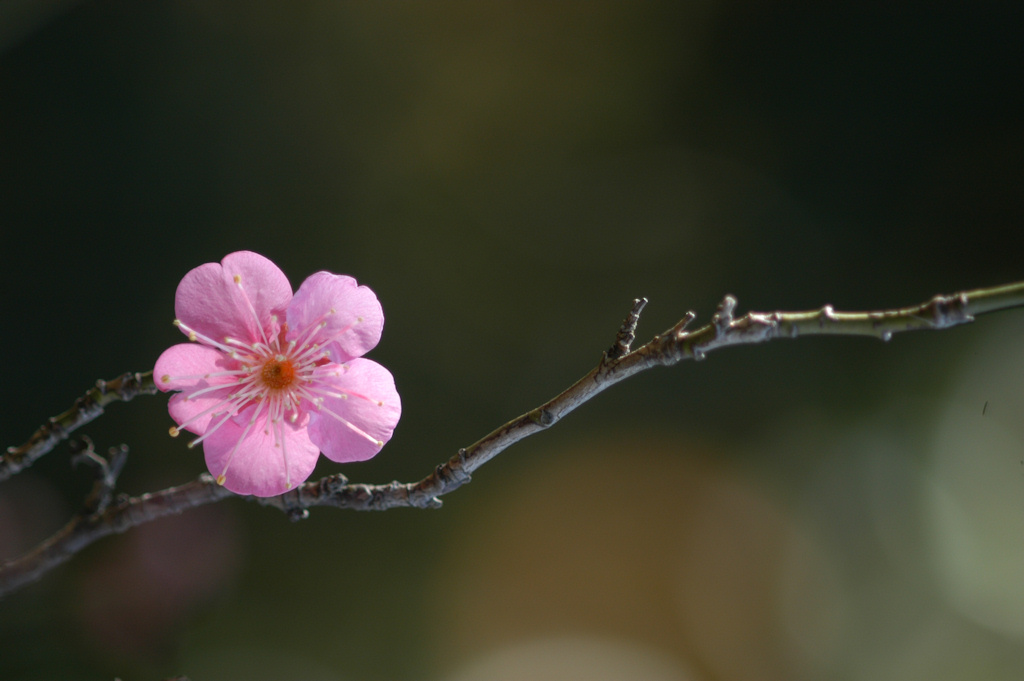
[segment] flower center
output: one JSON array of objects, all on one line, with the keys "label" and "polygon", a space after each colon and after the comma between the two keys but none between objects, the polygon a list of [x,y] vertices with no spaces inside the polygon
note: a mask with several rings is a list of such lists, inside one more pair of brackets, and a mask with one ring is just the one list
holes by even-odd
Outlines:
[{"label": "flower center", "polygon": [[265,363],[261,371],[260,376],[263,383],[266,387],[272,390],[280,390],[286,388],[292,384],[296,377],[296,370],[291,360],[280,355],[277,355]]}]

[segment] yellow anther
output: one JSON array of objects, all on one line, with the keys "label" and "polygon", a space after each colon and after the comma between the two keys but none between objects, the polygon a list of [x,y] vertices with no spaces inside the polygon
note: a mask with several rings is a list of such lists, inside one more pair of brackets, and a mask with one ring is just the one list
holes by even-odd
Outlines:
[{"label": "yellow anther", "polygon": [[169,383],[170,381],[170,376],[168,375],[165,375],[161,376],[161,382],[165,383]]},{"label": "yellow anther", "polygon": [[235,274],[233,278],[233,279],[236,284],[240,284],[241,282],[241,277],[239,274]]},{"label": "yellow anther", "polygon": [[225,475],[221,474],[221,475],[217,476],[216,480],[217,484],[223,486],[225,483],[225,479],[226,481]]},{"label": "yellow anther", "polygon": [[176,427],[171,427],[168,432],[171,437],[176,437],[180,434],[180,430]]}]

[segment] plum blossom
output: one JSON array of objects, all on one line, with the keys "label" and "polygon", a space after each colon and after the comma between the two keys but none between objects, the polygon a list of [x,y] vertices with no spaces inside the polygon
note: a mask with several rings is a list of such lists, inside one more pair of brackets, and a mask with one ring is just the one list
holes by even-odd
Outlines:
[{"label": "plum blossom", "polygon": [[198,435],[188,447],[202,443],[208,468],[219,484],[238,494],[273,496],[294,488],[309,478],[321,453],[335,462],[361,461],[374,457],[391,437],[402,409],[391,372],[363,355],[379,343],[384,315],[375,294],[350,276],[319,272],[307,278],[294,295],[285,274],[265,256],[243,250],[228,255],[219,263],[207,263],[188,272],[178,286],[175,301],[176,324],[192,343],[173,345],[160,356],[153,371],[157,386],[164,391],[180,391],[169,400],[169,413],[177,425],[169,430],[173,437],[186,430]]}]

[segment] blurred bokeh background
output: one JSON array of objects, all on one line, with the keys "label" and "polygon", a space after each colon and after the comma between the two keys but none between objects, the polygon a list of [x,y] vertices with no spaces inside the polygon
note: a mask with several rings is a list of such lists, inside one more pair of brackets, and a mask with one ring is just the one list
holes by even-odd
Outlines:
[{"label": "blurred bokeh background", "polygon": [[[317,269],[351,274],[377,291],[387,318],[382,344],[370,354],[395,374],[405,411],[395,437],[376,460],[343,469],[356,482],[416,481],[453,452],[560,391],[594,365],[637,295],[651,299],[638,334],[645,340],[694,309],[705,322],[724,293],[736,294],[742,310],[887,307],[917,303],[934,294],[1024,279],[1024,16],[1018,3],[964,2],[960,11],[853,2],[368,2],[228,0],[89,1],[8,0],[0,6],[1,444],[16,445],[101,378],[150,369],[162,349],[182,339],[172,325],[174,288],[187,270],[245,248],[270,256],[297,284]],[[0,604],[0,679],[247,679],[483,681],[512,679],[701,681],[825,679],[858,680],[1024,679],[1024,313],[1007,311],[943,333],[911,333],[886,344],[864,339],[816,338],[722,351],[704,361],[643,374],[598,397],[556,427],[505,452],[434,512],[402,510],[370,514],[317,509],[301,524],[242,500],[220,503],[104,540]],[[203,471],[202,455],[167,437],[166,397],[148,397],[115,407],[84,431],[102,448],[125,442],[133,449],[120,488],[132,495],[188,481]],[[77,508],[91,481],[61,447],[0,487],[0,560],[17,555],[57,529]]]}]

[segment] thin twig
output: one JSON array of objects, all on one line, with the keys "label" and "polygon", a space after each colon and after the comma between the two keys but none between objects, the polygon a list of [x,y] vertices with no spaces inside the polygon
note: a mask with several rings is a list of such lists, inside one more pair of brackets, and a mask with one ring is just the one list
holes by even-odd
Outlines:
[{"label": "thin twig", "polygon": [[[373,485],[349,483],[343,475],[327,476],[279,496],[267,498],[245,497],[251,501],[280,509],[296,520],[306,517],[309,507],[326,506],[359,510],[385,510],[398,507],[440,508],[440,497],[470,481],[472,473],[513,444],[552,425],[603,390],[642,371],[658,366],[669,366],[685,359],[701,360],[710,352],[726,346],[759,343],[774,339],[818,335],[870,336],[887,342],[895,333],[924,329],[943,329],[972,321],[977,314],[1024,306],[1024,282],[937,297],[916,306],[872,312],[837,312],[828,305],[816,310],[801,312],[750,313],[735,319],[736,299],[726,295],[710,323],[689,333],[685,328],[696,316],[691,312],[671,328],[635,350],[628,350],[644,301],[638,299],[620,329],[615,345],[603,354],[598,365],[566,390],[542,405],[505,424],[454,455],[419,482]],[[0,567],[0,596],[36,579],[95,540],[165,516],[236,495],[217,485],[211,476],[204,474],[191,483],[136,497],[123,497],[90,514],[87,509],[33,551]],[[24,448],[53,436],[43,427]]]},{"label": "thin twig", "polygon": [[65,412],[51,418],[32,435],[26,443],[17,447],[9,447],[5,453],[0,455],[0,482],[29,466],[64,440],[76,429],[100,416],[107,405],[117,401],[128,401],[141,394],[156,394],[158,390],[152,378],[152,372],[139,373],[127,373],[110,381],[97,380],[96,386],[77,399],[73,406]]},{"label": "thin twig", "polygon": [[605,352],[605,362],[617,359],[628,353],[635,338],[635,334],[641,313],[648,302],[648,298],[634,299],[632,308],[623,323],[616,337],[615,344]]},{"label": "thin twig", "polygon": [[125,445],[109,449],[109,458],[104,458],[96,453],[91,439],[83,435],[70,442],[74,454],[71,459],[72,466],[84,464],[94,467],[97,478],[93,488],[85,499],[83,513],[90,516],[102,513],[109,505],[119,476],[127,459],[129,448]]}]

